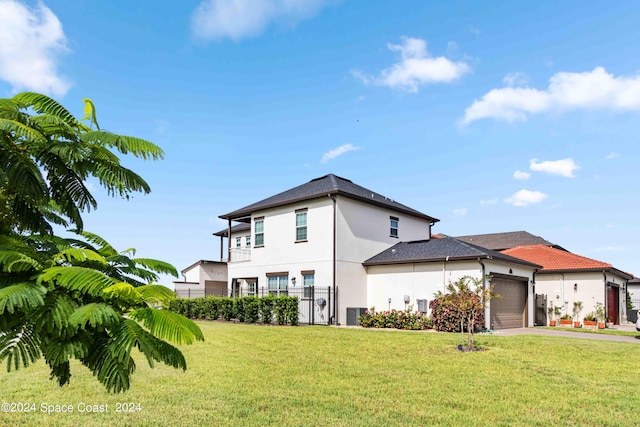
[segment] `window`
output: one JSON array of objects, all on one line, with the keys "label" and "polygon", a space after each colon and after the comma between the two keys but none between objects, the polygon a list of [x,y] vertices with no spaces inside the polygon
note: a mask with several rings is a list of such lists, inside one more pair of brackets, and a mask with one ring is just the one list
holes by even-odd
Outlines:
[{"label": "window", "polygon": [[249,281],[248,279],[247,284],[247,295],[250,296],[256,296],[257,294],[257,285],[255,280],[254,280]]},{"label": "window", "polygon": [[288,274],[285,275],[268,275],[268,285],[269,295],[288,295]]},{"label": "window", "polygon": [[398,237],[398,227],[399,219],[396,217],[390,217],[390,236],[393,237]]},{"label": "window", "polygon": [[303,280],[304,294],[303,298],[311,298],[314,284],[314,273],[312,272],[302,272]]},{"label": "window", "polygon": [[241,246],[241,239],[242,238],[238,237],[236,239],[236,248],[240,248]]},{"label": "window", "polygon": [[251,238],[250,236],[246,236],[245,239],[245,246],[250,247],[251,245]]},{"label": "window", "polygon": [[305,209],[296,211],[296,241],[307,241],[307,210]]},{"label": "window", "polygon": [[255,221],[254,226],[255,242],[255,246],[264,246],[264,218],[262,217],[260,218],[256,218]]}]

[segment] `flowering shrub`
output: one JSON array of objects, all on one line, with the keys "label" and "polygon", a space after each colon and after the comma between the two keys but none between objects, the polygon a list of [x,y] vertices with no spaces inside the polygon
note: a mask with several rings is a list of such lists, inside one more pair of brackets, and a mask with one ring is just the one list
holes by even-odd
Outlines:
[{"label": "flowering shrub", "polygon": [[[447,294],[430,301],[429,306],[431,313],[431,318],[434,329],[444,332],[461,332],[461,323],[465,323],[465,315],[459,311],[454,302],[451,294]],[[484,314],[483,310],[477,310],[474,314],[474,324],[476,328],[480,325],[484,325]],[[479,299],[478,295],[472,295],[468,298],[475,299]]]},{"label": "flowering shrub", "polygon": [[431,328],[431,321],[428,317],[424,317],[418,312],[412,312],[408,309],[404,311],[400,311],[394,310],[377,313],[373,307],[366,311],[364,315],[358,318],[360,326],[368,328],[392,328],[410,330],[421,330]]}]

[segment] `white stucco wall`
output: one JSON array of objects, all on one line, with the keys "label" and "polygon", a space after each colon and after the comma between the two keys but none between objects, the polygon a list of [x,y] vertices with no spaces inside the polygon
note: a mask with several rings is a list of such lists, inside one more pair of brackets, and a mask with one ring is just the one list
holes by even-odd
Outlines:
[{"label": "white stucco wall", "polygon": [[[537,273],[536,278],[536,294],[547,294],[547,304],[552,301],[555,306],[560,306],[563,314],[573,315],[573,303],[580,300],[583,304],[583,308],[580,314],[580,321],[587,314],[595,310],[595,304],[599,302],[605,306],[606,283],[610,283],[618,287],[619,295],[619,318],[623,323],[626,319],[626,308],[624,287],[625,279],[612,273],[606,273],[606,282],[602,272],[573,272],[569,273]],[[573,289],[577,283],[577,290]]]},{"label": "white stucco wall", "polygon": [[[362,262],[401,241],[421,240],[430,238],[430,223],[426,220],[394,211],[389,208],[377,206],[343,197],[337,197],[336,201],[337,239],[337,285],[339,289],[338,322],[346,324],[346,313],[348,307],[367,307],[367,272]],[[398,238],[390,236],[390,216],[398,218]]]},{"label": "white stucco wall", "polygon": [[[296,277],[296,287],[303,287],[301,271],[313,270],[315,286],[333,286],[333,208],[331,199],[327,197],[258,212],[252,216],[251,227],[252,245],[248,259],[244,261],[232,262],[228,264],[229,271],[228,282],[230,288],[232,279],[258,277],[258,287],[267,287],[267,273],[289,273],[289,287],[293,287],[291,279]],[[296,242],[296,210],[307,208],[307,242]],[[264,217],[264,246],[255,247],[255,221],[257,217]],[[236,242],[232,233],[232,249]],[[249,233],[245,232],[240,234],[243,238]]]},{"label": "white stucco wall", "polygon": [[[379,312],[390,309],[405,310],[404,296],[408,295],[410,299],[409,305],[413,305],[413,310],[417,310],[417,299],[433,300],[437,291],[446,292],[446,285],[459,279],[464,276],[479,278],[483,275],[480,263],[476,261],[451,261],[443,262],[400,264],[367,267],[367,308],[375,307]],[[526,277],[529,283],[528,288],[528,324],[533,326],[533,316],[534,310],[532,286],[531,282],[534,269],[517,265],[486,260],[482,260],[485,265],[485,274],[497,273],[519,277]],[[489,327],[489,310],[486,314],[486,327]],[[391,303],[387,302],[391,298]]]},{"label": "white stucco wall", "polygon": [[210,281],[227,282],[227,268],[226,263],[220,262],[206,262],[197,263],[182,272],[185,279],[184,281],[173,281],[174,290],[178,295],[183,296],[189,295],[193,297],[197,297],[204,296],[205,288],[205,282]]}]

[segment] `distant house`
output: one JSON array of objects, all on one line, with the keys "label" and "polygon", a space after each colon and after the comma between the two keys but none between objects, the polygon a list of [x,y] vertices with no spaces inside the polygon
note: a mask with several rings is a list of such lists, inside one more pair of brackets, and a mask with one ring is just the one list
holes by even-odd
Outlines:
[{"label": "distant house", "polygon": [[181,271],[184,281],[174,281],[173,283],[175,292],[178,297],[182,297],[191,298],[209,296],[227,296],[227,269],[226,262],[204,260],[200,260]]},{"label": "distant house", "polygon": [[547,301],[561,308],[563,314],[572,314],[574,302],[581,301],[584,307],[579,317],[581,317],[594,310],[595,303],[600,303],[604,305],[607,317],[616,324],[626,321],[626,294],[627,282],[634,277],[614,267],[610,264],[544,245],[535,245],[517,247],[502,251],[502,253],[534,263],[541,265],[542,269],[536,273],[535,293],[547,295]]},{"label": "distant house", "polygon": [[516,231],[512,232],[507,232],[470,235],[454,237],[459,240],[489,249],[497,251],[502,251],[521,246],[541,245],[567,251],[562,247],[525,231]]},{"label": "distant house", "polygon": [[627,287],[631,297],[631,301],[635,310],[640,310],[640,278],[635,277],[628,281]]}]

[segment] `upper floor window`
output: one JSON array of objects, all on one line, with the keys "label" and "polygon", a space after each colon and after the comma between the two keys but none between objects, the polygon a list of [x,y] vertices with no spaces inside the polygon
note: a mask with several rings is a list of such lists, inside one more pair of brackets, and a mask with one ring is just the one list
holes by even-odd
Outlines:
[{"label": "upper floor window", "polygon": [[264,217],[261,217],[254,220],[254,224],[255,246],[264,246]]},{"label": "upper floor window", "polygon": [[296,210],[296,241],[307,241],[307,208],[302,210]]},{"label": "upper floor window", "polygon": [[238,237],[236,239],[236,248],[240,248],[241,246],[241,239],[242,238]]},{"label": "upper floor window", "polygon": [[390,219],[390,237],[398,237],[398,229],[399,219],[396,217],[391,216]]},{"label": "upper floor window", "polygon": [[251,245],[251,238],[250,236],[246,236],[245,239],[245,246],[250,247]]}]

